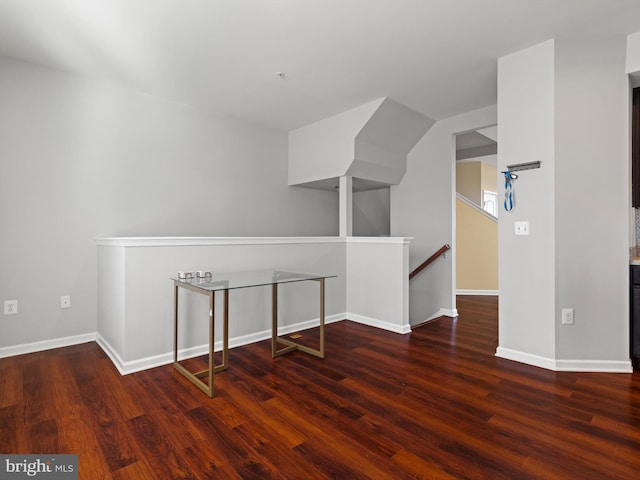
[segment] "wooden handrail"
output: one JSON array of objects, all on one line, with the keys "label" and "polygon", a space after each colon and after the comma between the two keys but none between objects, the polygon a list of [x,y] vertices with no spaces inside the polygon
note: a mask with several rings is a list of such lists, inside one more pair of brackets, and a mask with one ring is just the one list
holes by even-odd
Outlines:
[{"label": "wooden handrail", "polygon": [[426,260],[409,274],[409,280],[410,280],[420,273],[424,269],[434,261],[440,256],[445,254],[447,250],[451,248],[449,244],[445,244],[437,251]]}]

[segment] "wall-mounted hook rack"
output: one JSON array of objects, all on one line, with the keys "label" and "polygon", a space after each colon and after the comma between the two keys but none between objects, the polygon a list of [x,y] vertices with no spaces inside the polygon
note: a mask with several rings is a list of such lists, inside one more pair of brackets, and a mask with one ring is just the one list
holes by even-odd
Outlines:
[{"label": "wall-mounted hook rack", "polygon": [[512,172],[540,168],[542,162],[538,161],[533,161],[535,162],[520,163],[522,164],[507,165],[507,171]]}]

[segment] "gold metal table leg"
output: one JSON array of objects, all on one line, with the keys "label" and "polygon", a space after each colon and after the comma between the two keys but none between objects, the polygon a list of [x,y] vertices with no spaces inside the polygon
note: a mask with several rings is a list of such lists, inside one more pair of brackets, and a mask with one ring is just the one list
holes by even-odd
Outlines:
[{"label": "gold metal table leg", "polygon": [[[203,291],[191,285],[180,284],[176,281],[174,285],[174,368],[184,376],[192,383],[210,397],[214,397],[214,374],[228,369],[228,333],[229,295],[228,289],[224,290],[224,313],[223,336],[222,364],[215,366],[214,349],[215,343],[214,339],[215,325],[214,317],[215,313],[215,291]],[[191,372],[181,364],[178,359],[178,288],[181,287],[200,293],[205,294],[209,297],[209,351],[208,368],[197,372]],[[208,378],[208,383],[203,382],[201,378]]]},{"label": "gold metal table leg", "polygon": [[[325,278],[313,279],[319,283],[320,287],[320,323],[319,330],[320,340],[319,349],[314,349],[296,342],[278,336],[278,291],[277,284],[272,284],[272,358],[282,355],[294,350],[298,350],[323,359],[325,355],[325,336],[324,332],[325,322]],[[278,344],[286,345],[286,347],[278,349]]]}]

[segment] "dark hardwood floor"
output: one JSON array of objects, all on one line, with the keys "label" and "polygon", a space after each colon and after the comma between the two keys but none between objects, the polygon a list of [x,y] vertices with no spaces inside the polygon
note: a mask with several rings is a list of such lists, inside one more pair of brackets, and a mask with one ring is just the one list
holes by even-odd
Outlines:
[{"label": "dark hardwood floor", "polygon": [[0,360],[0,453],[78,453],[80,479],[268,479],[393,479],[416,478],[443,479],[640,479],[640,379],[637,374],[557,373],[497,358],[497,300],[493,297],[459,297],[459,319],[443,318],[418,328],[409,335],[399,335],[347,321],[327,325],[327,357],[324,361],[296,351],[272,361],[268,341],[230,351],[230,369],[216,376],[216,396],[210,400],[169,366],[121,377],[96,343],[92,343]]}]

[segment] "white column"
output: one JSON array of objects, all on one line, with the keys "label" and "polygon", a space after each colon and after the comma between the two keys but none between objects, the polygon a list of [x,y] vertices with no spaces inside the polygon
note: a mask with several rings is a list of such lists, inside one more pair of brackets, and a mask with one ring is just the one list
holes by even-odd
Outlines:
[{"label": "white column", "polygon": [[343,176],[339,178],[339,235],[342,237],[352,236],[353,216],[352,185],[352,176]]}]

